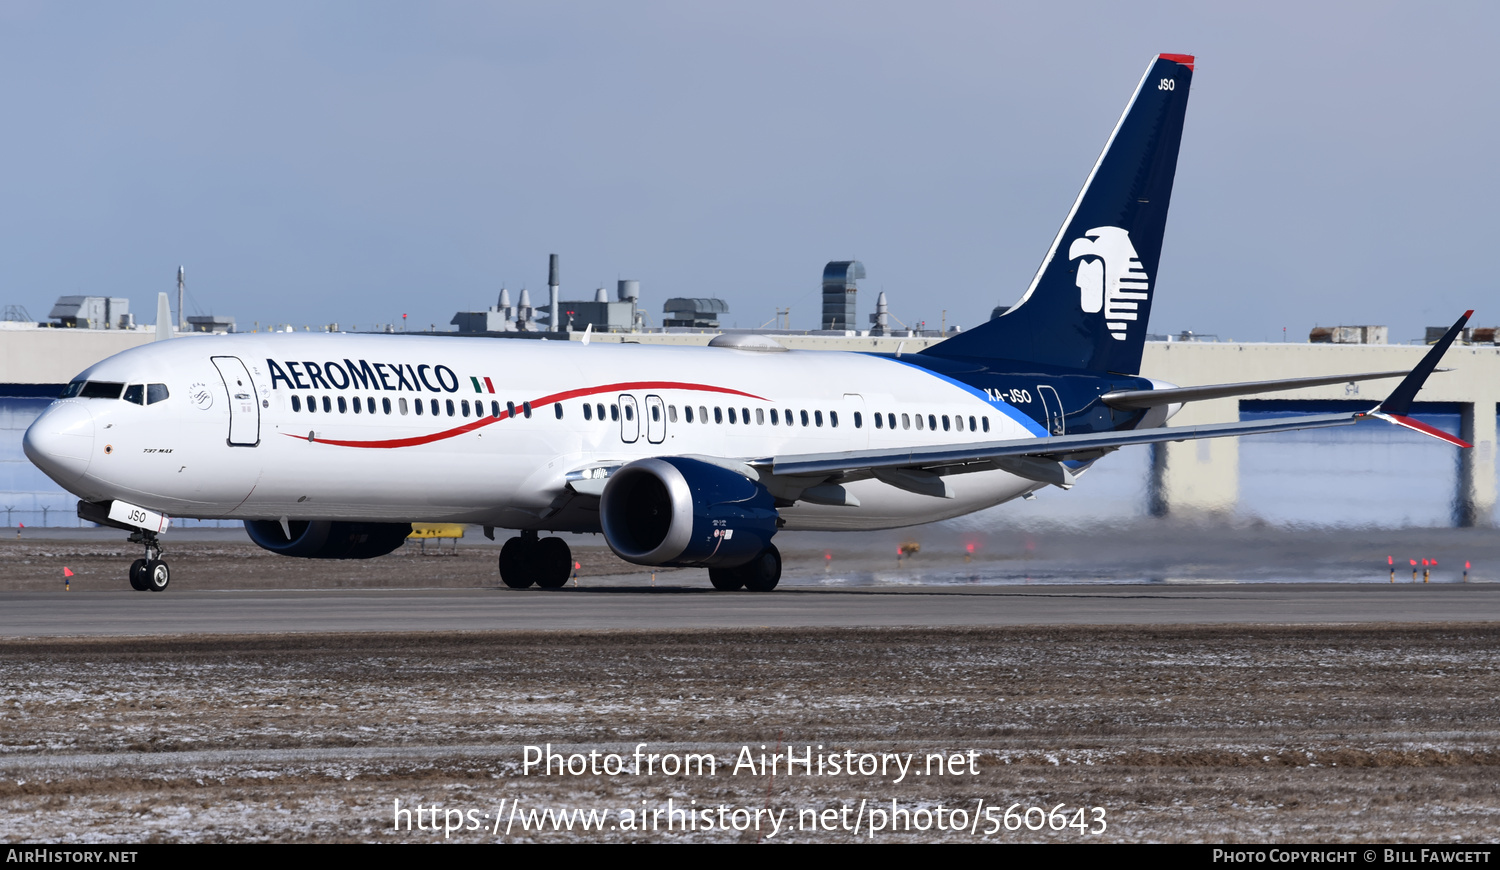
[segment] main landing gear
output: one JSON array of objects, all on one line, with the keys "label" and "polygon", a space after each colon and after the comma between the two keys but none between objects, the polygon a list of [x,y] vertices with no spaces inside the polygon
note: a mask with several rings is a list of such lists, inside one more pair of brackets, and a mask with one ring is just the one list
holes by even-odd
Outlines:
[{"label": "main landing gear", "polygon": [[775,545],[768,544],[766,548],[748,563],[732,568],[709,568],[710,581],[716,590],[731,591],[742,588],[752,591],[772,591],[777,585],[781,575],[781,558]]},{"label": "main landing gear", "polygon": [[556,537],[539,539],[536,531],[523,531],[520,536],[506,541],[499,557],[499,569],[503,583],[510,588],[528,588],[534,584],[543,589],[555,589],[563,587],[569,578],[573,563],[570,549],[563,539]]},{"label": "main landing gear", "polygon": [[160,592],[166,589],[170,581],[170,572],[167,563],[161,559],[162,552],[156,532],[142,530],[134,533],[128,539],[130,543],[144,544],[145,558],[134,560],[129,571],[129,578],[132,588],[137,591],[149,591]]}]

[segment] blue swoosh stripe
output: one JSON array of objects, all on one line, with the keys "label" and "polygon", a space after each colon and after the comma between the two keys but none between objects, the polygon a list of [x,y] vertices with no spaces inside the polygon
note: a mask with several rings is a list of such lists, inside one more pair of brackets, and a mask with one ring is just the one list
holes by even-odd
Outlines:
[{"label": "blue swoosh stripe", "polygon": [[917,370],[962,389],[979,398],[998,411],[1020,424],[1031,434],[1038,437],[1046,437],[1049,433],[1044,427],[1006,402],[993,400],[984,391],[965,383],[918,365],[895,358],[887,358],[892,361]]}]

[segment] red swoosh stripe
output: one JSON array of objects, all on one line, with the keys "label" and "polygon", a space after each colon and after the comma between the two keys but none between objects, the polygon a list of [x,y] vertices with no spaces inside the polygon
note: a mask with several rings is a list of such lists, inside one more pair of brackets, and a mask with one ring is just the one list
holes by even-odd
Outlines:
[{"label": "red swoosh stripe", "polygon": [[[732,389],[707,385],[666,381],[623,383],[566,391],[545,396],[531,402],[533,410],[559,402],[604,393],[614,393],[638,390],[676,390],[719,393],[766,401],[763,397]],[[346,447],[387,449],[422,445],[452,438],[510,418],[509,410],[504,410],[499,417],[485,416],[457,427],[430,434],[405,438],[368,441],[325,439],[313,439],[316,443]],[[288,433],[281,434],[301,440],[309,440],[304,436]]]}]

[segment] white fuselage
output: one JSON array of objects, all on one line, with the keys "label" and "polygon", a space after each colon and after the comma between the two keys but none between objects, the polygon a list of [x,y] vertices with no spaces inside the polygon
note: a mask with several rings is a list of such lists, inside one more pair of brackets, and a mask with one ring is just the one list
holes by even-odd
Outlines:
[{"label": "white fuselage", "polygon": [[[27,454],[63,486],[88,501],[119,500],[180,517],[246,519],[329,519],[464,522],[514,528],[550,529],[547,519],[567,495],[567,472],[654,456],[695,456],[750,461],[765,457],[1029,438],[1044,435],[1037,423],[1004,403],[900,361],[855,353],[688,348],[551,341],[406,336],[266,334],[183,338],[129,350],[89,368],[79,380],[126,385],[166,385],[167,399],[148,404],[107,397],[59,399],[27,431]],[[869,477],[845,484],[859,505],[796,504],[779,510],[787,529],[873,529],[928,522],[972,512],[1024,494],[1042,485],[999,470],[949,477],[952,499],[916,494]]]}]

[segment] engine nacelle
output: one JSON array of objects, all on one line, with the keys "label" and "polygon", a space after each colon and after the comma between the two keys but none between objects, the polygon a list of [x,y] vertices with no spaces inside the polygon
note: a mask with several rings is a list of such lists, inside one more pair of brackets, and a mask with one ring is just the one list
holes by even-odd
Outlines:
[{"label": "engine nacelle", "polygon": [[637,565],[733,567],[747,563],[768,546],[778,527],[774,499],[764,486],[734,471],[694,459],[671,457],[636,460],[616,470],[601,495],[600,518],[607,543],[618,556]]},{"label": "engine nacelle", "polygon": [[410,523],[384,523],[328,521],[292,521],[287,524],[292,534],[289,538],[278,520],[247,520],[244,524],[248,535],[258,546],[281,555],[305,558],[334,559],[366,559],[385,555],[400,547],[412,531]]}]

